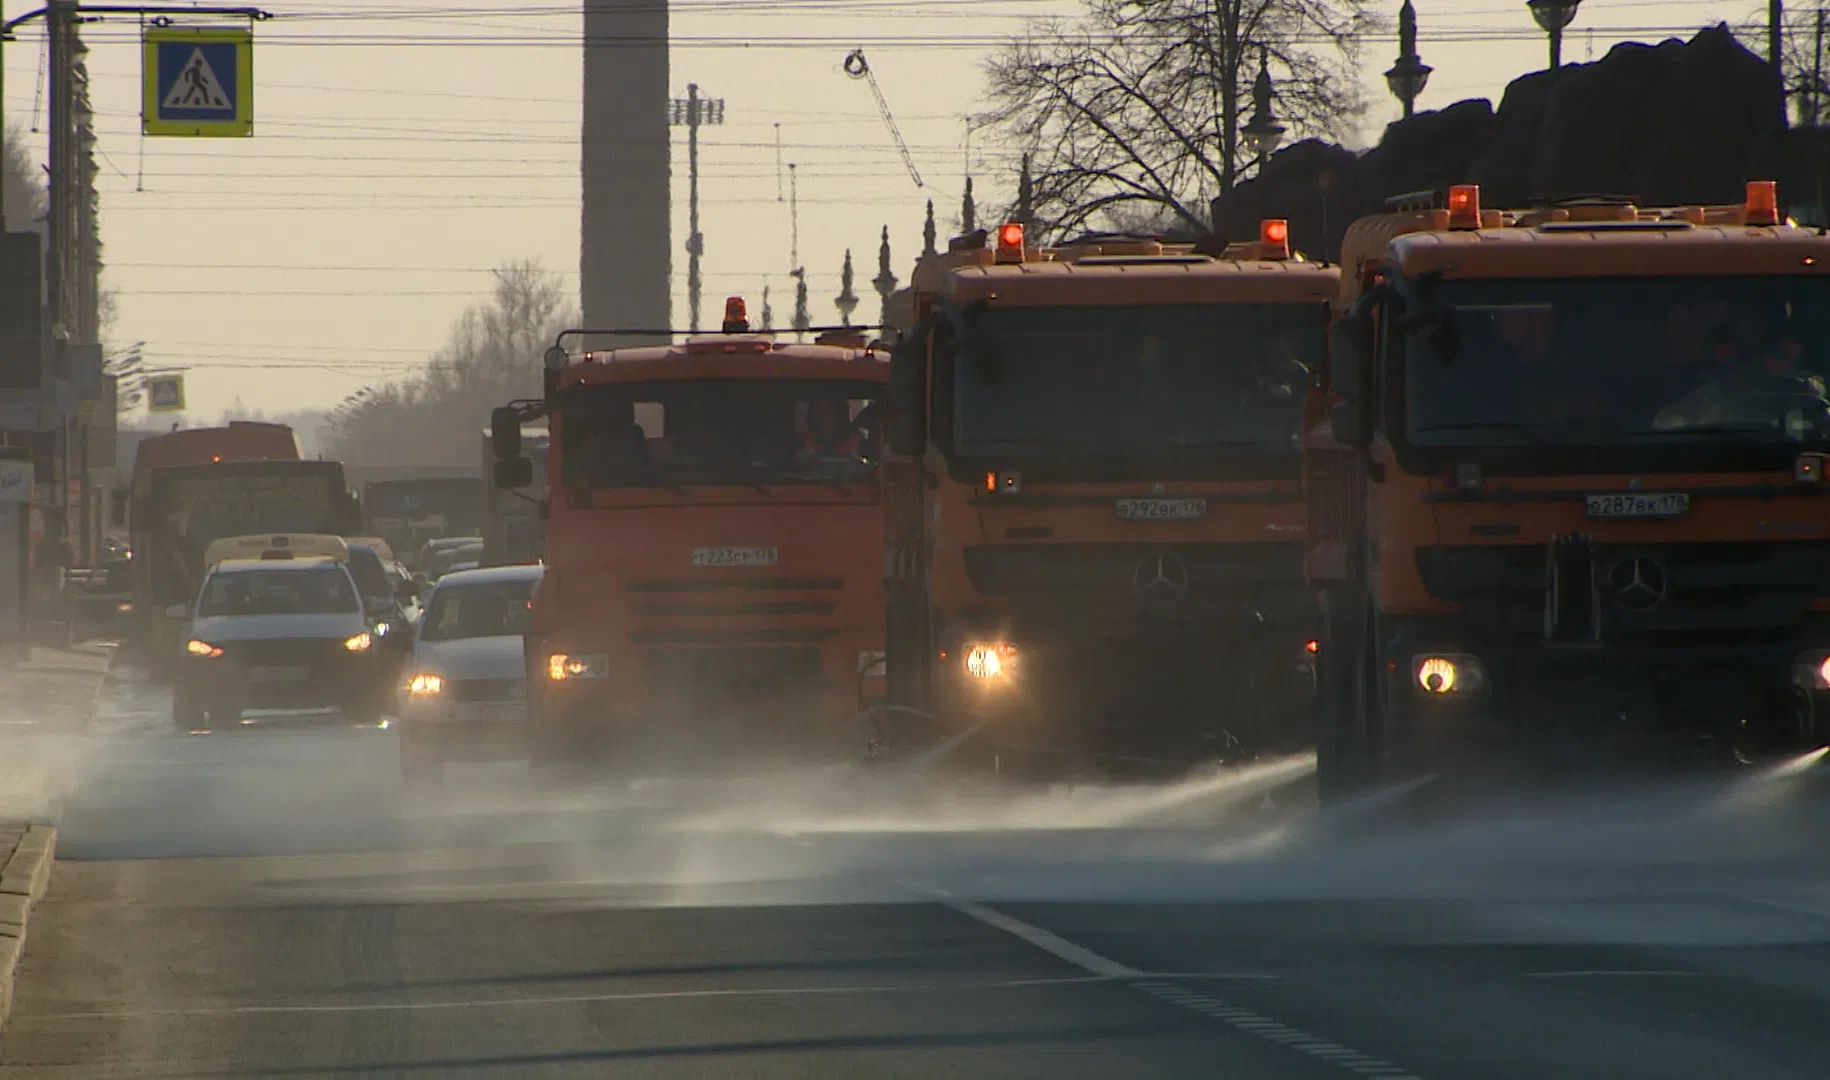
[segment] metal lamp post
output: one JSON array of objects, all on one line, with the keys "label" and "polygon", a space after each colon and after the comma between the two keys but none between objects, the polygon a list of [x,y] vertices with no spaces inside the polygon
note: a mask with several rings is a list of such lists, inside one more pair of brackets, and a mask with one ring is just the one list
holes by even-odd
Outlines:
[{"label": "metal lamp post", "polygon": [[1416,14],[1410,0],[1405,0],[1399,14],[1400,53],[1394,65],[1384,76],[1389,90],[1402,103],[1404,119],[1413,115],[1415,101],[1426,87],[1432,68],[1422,63],[1416,51]]},{"label": "metal lamp post", "polygon": [[724,118],[724,100],[700,98],[698,85],[689,83],[687,98],[670,99],[669,125],[688,127],[689,147],[689,235],[685,247],[689,256],[688,275],[689,325],[696,331],[700,329],[701,287],[700,262],[704,248],[702,235],[699,229],[698,168],[698,130],[703,125],[721,125]]},{"label": "metal lamp post", "polygon": [[1561,47],[1563,30],[1574,20],[1580,0],[1526,0],[1534,20],[1549,36],[1549,68],[1556,71],[1561,65]]},{"label": "metal lamp post", "polygon": [[1281,142],[1287,128],[1276,120],[1272,110],[1272,88],[1268,68],[1268,53],[1261,49],[1261,66],[1253,87],[1254,114],[1241,131],[1247,145],[1253,150],[1260,167]]}]

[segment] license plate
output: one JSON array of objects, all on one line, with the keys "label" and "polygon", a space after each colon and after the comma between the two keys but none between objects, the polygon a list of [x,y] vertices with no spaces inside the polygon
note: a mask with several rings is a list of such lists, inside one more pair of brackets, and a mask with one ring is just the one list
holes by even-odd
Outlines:
[{"label": "license plate", "polygon": [[1204,518],[1207,511],[1207,500],[1203,498],[1128,498],[1118,500],[1116,504],[1117,516],[1122,521],[1186,521]]},{"label": "license plate", "polygon": [[1586,496],[1586,515],[1592,519],[1668,518],[1686,514],[1690,506],[1689,493],[1663,492],[1650,494],[1632,493],[1614,493],[1590,494]]},{"label": "license plate", "polygon": [[249,683],[268,683],[302,681],[310,678],[310,668],[303,666],[258,666],[245,669],[244,676]]},{"label": "license plate", "polygon": [[777,565],[778,549],[771,547],[707,547],[693,549],[691,563],[697,567],[764,567]]}]

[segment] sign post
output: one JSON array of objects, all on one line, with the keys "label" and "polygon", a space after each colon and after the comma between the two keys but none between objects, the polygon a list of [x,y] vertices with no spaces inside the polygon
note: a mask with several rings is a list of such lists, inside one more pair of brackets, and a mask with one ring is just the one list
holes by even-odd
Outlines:
[{"label": "sign post", "polygon": [[245,137],[253,134],[253,35],[251,29],[166,26],[150,28],[144,32],[143,87],[143,134],[154,136],[213,137]]},{"label": "sign post", "polygon": [[29,451],[22,448],[0,448],[0,655],[14,662],[29,655],[28,631],[29,627],[30,506],[34,490],[34,467]]}]

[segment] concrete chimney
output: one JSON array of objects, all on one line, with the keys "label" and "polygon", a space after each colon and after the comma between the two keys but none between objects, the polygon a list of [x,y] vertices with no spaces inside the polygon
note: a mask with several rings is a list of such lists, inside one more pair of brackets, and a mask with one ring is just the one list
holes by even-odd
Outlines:
[{"label": "concrete chimney", "polygon": [[[671,273],[668,12],[665,0],[582,0],[584,30],[582,128],[581,312],[586,327],[666,328],[671,325]],[[634,339],[591,339],[589,347],[634,344]]]}]

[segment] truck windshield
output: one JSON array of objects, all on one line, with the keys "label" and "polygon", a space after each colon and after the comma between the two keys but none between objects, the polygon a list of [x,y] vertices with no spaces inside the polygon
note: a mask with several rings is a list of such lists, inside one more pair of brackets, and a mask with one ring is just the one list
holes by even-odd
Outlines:
[{"label": "truck windshield", "polygon": [[570,488],[595,488],[855,482],[871,478],[876,458],[876,408],[883,385],[872,381],[781,378],[670,380],[588,388],[579,392],[563,409],[563,477]]},{"label": "truck windshield", "polygon": [[1610,446],[1712,440],[1783,444],[1820,443],[1830,437],[1830,405],[1824,376],[1830,372],[1830,281],[1815,278],[1746,276],[1546,279],[1444,282],[1423,294],[1428,309],[1405,339],[1405,406],[1408,441],[1419,446],[1493,446],[1522,445]]},{"label": "truck windshield", "polygon": [[198,617],[329,614],[339,614],[359,611],[355,590],[348,575],[340,566],[326,566],[322,568],[290,570],[239,570],[214,573],[206,582],[199,601]]},{"label": "truck windshield", "polygon": [[955,366],[958,447],[960,451],[1083,457],[1177,455],[1229,448],[1296,450],[1305,380],[1322,347],[1324,326],[1317,304],[1214,304],[990,309],[980,317]]}]

